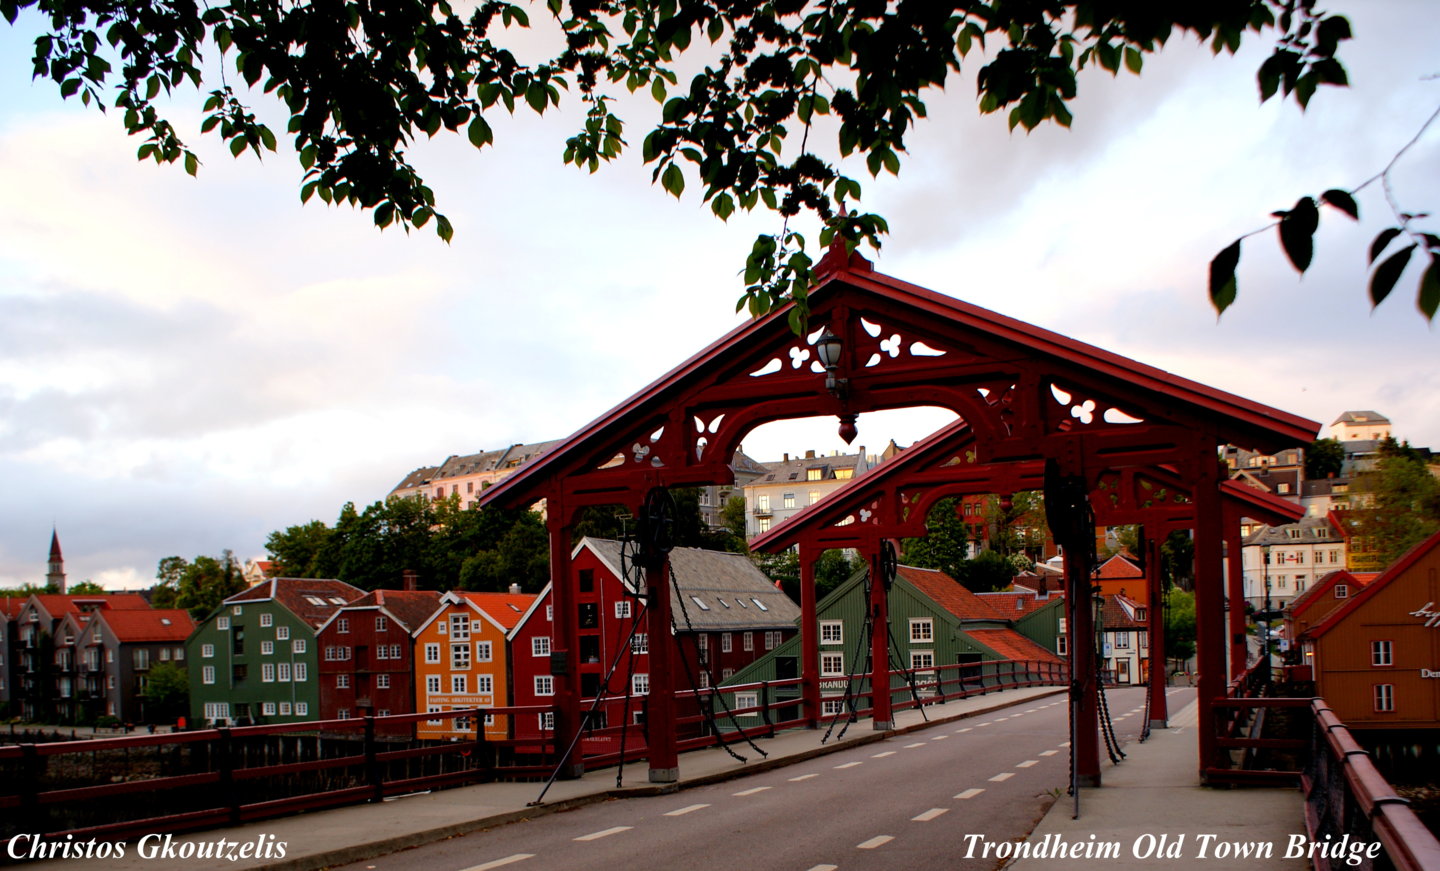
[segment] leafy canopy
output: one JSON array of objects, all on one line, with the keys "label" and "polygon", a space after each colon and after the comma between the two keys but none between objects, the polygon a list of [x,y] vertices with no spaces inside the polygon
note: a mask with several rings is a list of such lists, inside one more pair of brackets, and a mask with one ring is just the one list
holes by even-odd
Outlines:
[{"label": "leafy canopy", "polygon": [[[1257,75],[1261,100],[1283,93],[1305,107],[1320,86],[1348,84],[1336,50],[1351,34],[1347,19],[1315,10],[1313,0],[1211,0],[1171,3],[1088,0],[900,0],[545,0],[549,21],[530,32],[530,15],[521,5],[489,0],[467,10],[445,0],[343,0],[309,3],[251,0],[197,4],[190,0],[0,0],[0,14],[13,24],[26,9],[42,15],[47,25],[35,42],[34,75],[54,80],[63,97],[117,110],[127,131],[143,138],[137,156],[198,171],[200,162],[157,103],[181,86],[205,94],[202,134],[220,135],[234,155],[277,150],[277,136],[244,101],[258,90],[282,104],[300,166],[300,196],[370,209],[378,226],[433,227],[448,242],[455,231],[406,151],[418,137],[461,132],[477,150],[491,146],[500,113],[545,112],[567,97],[585,105],[584,122],[564,144],[563,161],[593,172],[627,147],[626,124],[611,108],[624,92],[646,92],[662,106],[659,122],[639,139],[654,182],[676,197],[694,185],[717,218],[762,207],[784,219],[778,233],[756,238],[744,272],[746,289],[737,306],[757,315],[794,298],[797,329],[814,275],[806,240],[789,228],[789,218],[808,212],[821,221],[819,244],[879,245],[888,225],[881,215],[859,211],[862,182],[819,154],[834,150],[872,175],[899,172],[909,130],[928,113],[924,99],[977,57],[978,109],[1029,131],[1048,120],[1068,127],[1083,68],[1140,74],[1146,57],[1177,36],[1192,36],[1233,55],[1248,34],[1275,40]],[[1371,297],[1383,300],[1417,247],[1431,258],[1421,284],[1420,306],[1429,318],[1440,303],[1440,241],[1412,225],[1421,215],[1405,214],[1378,239],[1372,260],[1400,235],[1412,241],[1378,267]],[[1307,269],[1320,202],[1357,216],[1351,193],[1332,189],[1278,213],[1281,241],[1298,270]],[[1211,263],[1211,297],[1221,312],[1235,299],[1239,239]]]}]

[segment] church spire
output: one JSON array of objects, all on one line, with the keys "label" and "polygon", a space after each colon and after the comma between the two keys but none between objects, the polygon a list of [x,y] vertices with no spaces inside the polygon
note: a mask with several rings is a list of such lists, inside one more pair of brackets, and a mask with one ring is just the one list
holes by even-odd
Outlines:
[{"label": "church spire", "polygon": [[63,595],[66,591],[66,579],[64,569],[62,552],[58,539],[58,533],[52,526],[52,539],[48,564],[47,585],[53,584],[57,592]]}]

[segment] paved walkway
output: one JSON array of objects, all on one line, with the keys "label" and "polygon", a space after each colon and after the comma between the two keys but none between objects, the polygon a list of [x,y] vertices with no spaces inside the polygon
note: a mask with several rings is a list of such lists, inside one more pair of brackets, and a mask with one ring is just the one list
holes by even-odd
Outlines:
[{"label": "paved walkway", "polygon": [[[925,709],[929,722],[913,709],[898,714],[895,732],[874,732],[864,720],[822,746],[817,731],[797,730],[757,742],[769,756],[760,759],[748,746],[736,748],[749,760],[740,764],[719,747],[685,754],[680,759],[681,782],[664,788],[649,784],[645,763],[626,766],[623,784],[617,789],[615,768],[596,770],[576,780],[555,782],[541,807],[530,807],[542,788],[538,783],[490,783],[410,796],[167,839],[177,858],[146,858],[133,843],[125,846],[125,856],[87,865],[113,871],[152,871],[213,869],[303,871],[347,864],[409,847],[616,797],[645,795],[714,783],[780,767],[837,750],[1063,693],[1059,688],[1027,688],[975,697]],[[1127,851],[1133,839],[1147,833],[1190,834],[1186,849],[1193,849],[1194,835],[1216,831],[1230,838],[1243,823],[1245,839],[1282,838],[1302,829],[1298,792],[1269,790],[1237,791],[1204,790],[1195,785],[1194,704],[1172,718],[1173,730],[1156,730],[1147,744],[1126,746],[1129,759],[1104,771],[1105,788],[1082,793],[1082,818],[1070,820],[1070,799],[1063,797],[1042,821],[1031,841],[1055,832],[1069,840],[1090,838],[1122,841]],[[258,845],[270,855],[229,861],[184,851],[215,850],[222,837],[228,845]],[[1026,871],[1080,867],[1103,871],[1126,866],[1124,859],[1071,865],[1051,860],[1031,860]],[[36,871],[76,871],[75,860],[34,861],[25,866]],[[1206,862],[1205,871],[1224,871],[1241,866]],[[1130,867],[1153,867],[1154,861],[1132,860]],[[1289,864],[1277,863],[1259,867],[1288,868]],[[166,845],[166,836],[149,840]]]}]

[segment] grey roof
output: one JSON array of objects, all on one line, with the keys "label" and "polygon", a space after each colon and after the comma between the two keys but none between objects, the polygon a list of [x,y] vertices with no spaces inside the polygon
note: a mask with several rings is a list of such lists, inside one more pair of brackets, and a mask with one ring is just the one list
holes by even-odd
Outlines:
[{"label": "grey roof", "polygon": [[854,469],[857,477],[865,470],[859,465],[863,454],[852,455],[808,457],[795,457],[776,463],[767,464],[767,472],[756,479],[755,483],[760,484],[785,483],[791,482],[804,483],[808,478],[809,469],[821,469],[821,480],[835,480],[837,469]]},{"label": "grey roof", "polygon": [[[800,615],[799,607],[743,554],[677,546],[669,556],[674,579],[674,619],[679,631],[694,630],[704,632],[793,628]],[[621,562],[621,542],[607,539],[585,538],[580,546],[588,546],[619,575]]]},{"label": "grey roof", "polygon": [[1295,523],[1278,526],[1262,526],[1244,539],[1243,546],[1289,546],[1308,543],[1337,543],[1343,540],[1341,535],[1325,517],[1306,517]]},{"label": "grey roof", "polygon": [[435,466],[426,466],[417,469],[409,473],[392,491],[420,487],[430,482],[439,468]]},{"label": "grey roof", "polygon": [[453,455],[447,458],[438,466],[422,467],[412,472],[393,489],[398,490],[419,487],[437,480],[449,479],[477,473],[516,467],[546,452],[563,441],[562,439],[529,444],[517,444],[501,449],[486,451],[468,455]]},{"label": "grey roof", "polygon": [[737,448],[730,464],[731,468],[737,475],[737,483],[741,475],[753,477],[763,475],[770,471],[769,467],[750,457],[741,450]]},{"label": "grey roof", "polygon": [[1340,423],[1363,424],[1379,423],[1388,425],[1392,422],[1383,415],[1371,410],[1356,410],[1343,412],[1331,425]]}]

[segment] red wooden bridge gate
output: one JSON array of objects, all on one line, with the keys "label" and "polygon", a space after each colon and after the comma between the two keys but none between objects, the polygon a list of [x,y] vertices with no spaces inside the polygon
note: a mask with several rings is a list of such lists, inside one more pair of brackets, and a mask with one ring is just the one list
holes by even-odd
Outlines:
[{"label": "red wooden bridge gate", "polygon": [[[553,670],[558,711],[556,736],[561,746],[581,727],[575,573],[569,564],[577,513],[590,506],[624,505],[641,519],[639,549],[646,574],[651,666],[647,735],[651,781],[672,782],[678,777],[671,645],[671,608],[660,493],[669,488],[731,483],[730,457],[752,428],[777,420],[835,415],[849,441],[859,412],[943,405],[963,421],[928,441],[925,455],[904,467],[916,477],[870,493],[868,503],[851,510],[859,521],[846,543],[878,559],[882,542],[913,533],[935,499],[958,492],[1006,493],[1043,487],[1052,528],[1066,555],[1068,631],[1073,639],[1093,637],[1087,556],[1093,542],[1093,519],[1145,523],[1161,534],[1174,527],[1194,530],[1202,775],[1228,768],[1228,758],[1214,742],[1215,704],[1226,695],[1227,645],[1243,644],[1243,624],[1226,626],[1221,544],[1242,516],[1285,517],[1294,510],[1227,487],[1217,451],[1226,443],[1266,453],[1312,441],[1320,425],[879,273],[863,257],[834,249],[820,263],[821,282],[810,294],[809,334],[799,337],[790,329],[788,306],[736,329],[485,493],[484,502],[517,507],[546,499],[554,599]],[[1071,670],[1078,711],[1076,762],[1082,782],[1096,785],[1100,775],[1095,663],[1092,656],[1073,656]],[[819,720],[814,586],[807,568],[801,592],[805,718]],[[813,560],[819,541],[850,513],[816,524],[794,539]],[[891,719],[878,694],[874,716],[878,727]],[[1172,497],[1154,498],[1156,482]],[[883,668],[888,657],[876,654],[873,667]],[[576,759],[564,773],[579,774]]]}]

